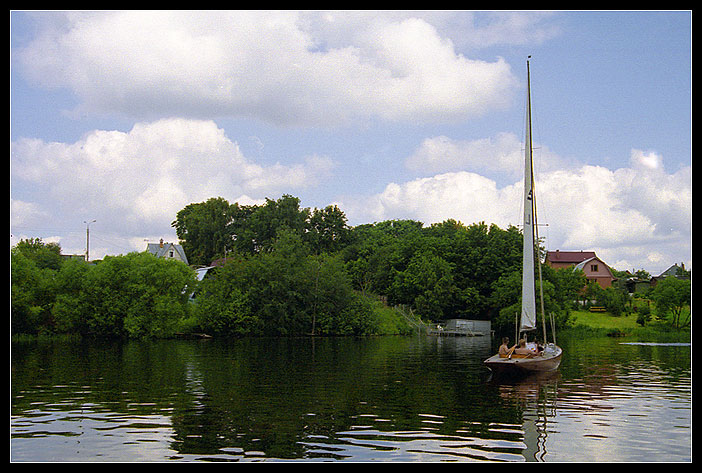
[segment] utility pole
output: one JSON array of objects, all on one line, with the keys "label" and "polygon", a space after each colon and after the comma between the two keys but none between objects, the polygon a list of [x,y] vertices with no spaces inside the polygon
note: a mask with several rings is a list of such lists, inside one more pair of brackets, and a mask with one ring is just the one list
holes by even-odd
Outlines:
[{"label": "utility pole", "polygon": [[96,220],[93,220],[89,222],[88,221],[84,221],[84,222],[87,226],[86,227],[86,252],[85,261],[89,263],[89,228],[90,224],[96,222]]}]

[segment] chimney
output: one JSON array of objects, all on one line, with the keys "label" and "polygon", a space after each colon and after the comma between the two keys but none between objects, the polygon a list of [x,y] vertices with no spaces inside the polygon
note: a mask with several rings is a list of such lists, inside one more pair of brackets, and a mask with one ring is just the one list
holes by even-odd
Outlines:
[{"label": "chimney", "polygon": [[161,238],[159,243],[159,247],[162,248],[163,248],[163,239]]}]

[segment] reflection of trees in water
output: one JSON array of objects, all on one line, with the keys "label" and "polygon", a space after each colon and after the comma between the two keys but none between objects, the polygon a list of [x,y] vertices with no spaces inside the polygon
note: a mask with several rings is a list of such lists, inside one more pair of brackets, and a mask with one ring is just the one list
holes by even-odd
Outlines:
[{"label": "reflection of trees in water", "polygon": [[[487,338],[381,337],[377,338],[325,338],[182,341],[56,343],[12,346],[12,419],[21,419],[23,440],[45,446],[47,425],[32,424],[37,415],[57,418],[64,409],[70,421],[87,419],[98,427],[77,435],[83,446],[108,441],[116,445],[146,442],[163,458],[242,459],[365,459],[438,460],[547,461],[644,459],[651,444],[668,459],[688,458],[679,452],[690,445],[691,420],[684,418],[691,410],[690,347],[644,347],[602,343],[601,360],[594,359],[596,353],[571,350],[553,379],[523,379],[516,382],[493,382],[481,361],[493,351]],[[123,459],[124,451],[114,450],[111,458]],[[623,447],[603,451],[602,445]]]},{"label": "reflection of trees in water", "polygon": [[186,384],[190,405],[173,412],[174,439],[172,447],[181,454],[219,454],[235,450],[264,452],[267,458],[353,458],[360,450],[394,448],[410,456],[409,450],[423,444],[435,458],[441,455],[482,459],[513,459],[519,450],[519,431],[514,428],[519,415],[517,407],[484,401],[493,396],[484,383],[485,372],[481,361],[490,349],[489,340],[427,338],[422,342],[406,338],[359,339],[339,339],[296,339],[240,340],[227,344],[209,342],[200,346],[191,363],[186,363]]}]

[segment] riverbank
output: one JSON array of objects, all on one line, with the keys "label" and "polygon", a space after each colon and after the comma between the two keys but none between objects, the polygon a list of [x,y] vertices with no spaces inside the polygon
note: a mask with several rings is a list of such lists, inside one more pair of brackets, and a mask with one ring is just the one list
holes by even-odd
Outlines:
[{"label": "riverbank", "polygon": [[582,338],[586,336],[607,336],[624,338],[628,341],[647,342],[691,342],[691,329],[674,329],[667,322],[654,321],[643,327],[638,324],[636,314],[623,315],[616,317],[606,312],[573,311],[571,315],[570,326],[562,331],[574,336]]}]

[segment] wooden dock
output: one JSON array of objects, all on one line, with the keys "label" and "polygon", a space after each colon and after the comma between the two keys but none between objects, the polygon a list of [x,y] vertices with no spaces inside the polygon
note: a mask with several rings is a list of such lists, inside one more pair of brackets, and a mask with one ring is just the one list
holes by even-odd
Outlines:
[{"label": "wooden dock", "polygon": [[468,330],[452,330],[436,329],[432,329],[427,333],[432,336],[453,337],[457,337],[468,336],[472,337],[477,336],[484,336],[485,334],[481,332],[476,332]]},{"label": "wooden dock", "polygon": [[458,319],[449,319],[444,323],[435,325],[434,327],[428,328],[427,333],[432,336],[459,337],[472,337],[489,335],[492,333],[490,321],[480,320]]}]

